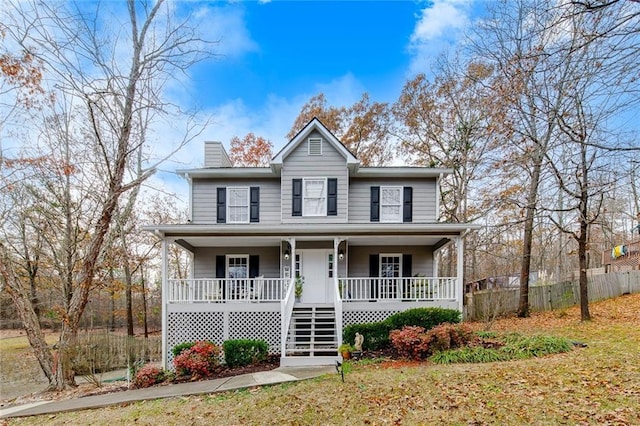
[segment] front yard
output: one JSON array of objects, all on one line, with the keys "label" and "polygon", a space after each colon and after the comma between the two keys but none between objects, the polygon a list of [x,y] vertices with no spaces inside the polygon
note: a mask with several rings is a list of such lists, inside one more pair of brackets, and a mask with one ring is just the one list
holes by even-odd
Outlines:
[{"label": "front yard", "polygon": [[[525,334],[543,334],[561,336],[586,343],[587,347],[575,349],[568,353],[543,358],[484,364],[439,365],[401,361],[378,363],[368,361],[354,364],[342,383],[337,374],[309,381],[212,395],[153,401],[89,411],[13,420],[8,424],[112,424],[116,423],[161,424],[456,424],[464,425],[499,424],[640,424],[640,293],[592,304],[593,322],[580,323],[578,308],[532,315],[530,319],[506,319],[497,321],[491,330],[516,331]],[[475,328],[482,329],[484,324],[476,323]]]}]

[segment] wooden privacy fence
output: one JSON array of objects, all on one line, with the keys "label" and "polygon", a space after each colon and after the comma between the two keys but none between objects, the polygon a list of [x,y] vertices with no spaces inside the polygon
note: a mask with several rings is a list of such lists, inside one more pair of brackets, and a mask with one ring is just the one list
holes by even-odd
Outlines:
[{"label": "wooden privacy fence", "polygon": [[76,350],[74,354],[73,368],[77,375],[84,375],[103,372],[128,367],[129,356],[133,362],[142,363],[161,360],[161,336],[151,336],[146,339],[142,336],[133,336],[104,332],[94,333],[89,332],[78,334]]},{"label": "wooden privacy fence", "polygon": [[[472,320],[487,320],[496,316],[517,311],[519,300],[519,288],[491,289],[467,294],[465,302],[465,319]],[[533,286],[529,288],[529,303],[531,311],[543,311],[568,308],[579,303],[579,281],[569,281],[549,285]],[[588,277],[588,294],[590,302],[612,298],[631,293],[640,293],[640,271],[630,271],[596,275]]]}]

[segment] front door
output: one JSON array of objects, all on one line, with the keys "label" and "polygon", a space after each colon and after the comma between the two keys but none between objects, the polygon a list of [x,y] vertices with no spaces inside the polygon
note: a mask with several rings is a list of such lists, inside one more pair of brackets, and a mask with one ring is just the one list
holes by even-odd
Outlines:
[{"label": "front door", "polygon": [[319,250],[315,249],[300,250],[301,258],[301,270],[300,275],[304,277],[304,282],[301,303],[331,303],[333,300],[333,278],[330,277],[333,267],[332,251],[323,249]]}]

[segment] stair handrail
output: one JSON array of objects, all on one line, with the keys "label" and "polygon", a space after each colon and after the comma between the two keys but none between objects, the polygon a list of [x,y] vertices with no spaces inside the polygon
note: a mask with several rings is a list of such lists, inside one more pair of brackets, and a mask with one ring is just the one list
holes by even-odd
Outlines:
[{"label": "stair handrail", "polygon": [[285,292],[284,298],[281,301],[281,316],[282,320],[281,341],[281,357],[286,357],[286,342],[289,329],[291,322],[292,314],[295,301],[294,297],[295,279],[292,277],[288,286]]}]

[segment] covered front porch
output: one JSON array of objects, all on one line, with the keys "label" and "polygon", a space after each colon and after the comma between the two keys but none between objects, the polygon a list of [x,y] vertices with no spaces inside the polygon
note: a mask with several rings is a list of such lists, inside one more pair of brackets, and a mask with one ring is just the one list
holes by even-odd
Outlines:
[{"label": "covered front porch", "polygon": [[[462,309],[462,239],[465,231],[459,228],[452,232],[434,232],[419,234],[371,234],[332,236],[307,233],[300,235],[170,235],[166,232],[163,239],[163,350],[166,355],[165,363],[169,362],[171,348],[182,341],[206,338],[220,344],[228,338],[260,338],[269,342],[271,353],[280,353],[282,365],[330,364],[337,359],[337,348],[341,343],[343,327],[348,324],[381,320],[395,313],[414,307],[442,307]],[[192,257],[190,278],[173,278],[167,260],[171,243],[188,250]],[[455,276],[439,277],[438,258],[442,250],[452,245],[456,248]],[[333,319],[323,324],[323,333],[332,335],[321,340],[315,333],[314,324],[320,323],[319,315]],[[303,281],[301,294],[296,297],[296,281]],[[300,325],[309,323],[308,330]]]}]

